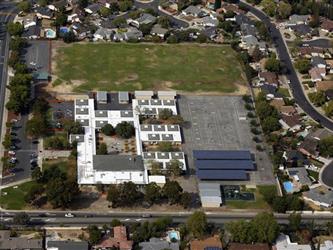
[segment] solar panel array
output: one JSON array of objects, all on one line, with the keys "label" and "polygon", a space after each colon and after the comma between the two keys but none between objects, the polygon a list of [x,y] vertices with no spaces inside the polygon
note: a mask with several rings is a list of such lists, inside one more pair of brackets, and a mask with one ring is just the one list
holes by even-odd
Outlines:
[{"label": "solar panel array", "polygon": [[224,150],[194,150],[193,153],[194,160],[197,171],[197,175],[199,179],[204,180],[247,180],[248,178],[246,171],[255,170],[250,151],[242,150],[237,151],[233,150],[232,151]]}]

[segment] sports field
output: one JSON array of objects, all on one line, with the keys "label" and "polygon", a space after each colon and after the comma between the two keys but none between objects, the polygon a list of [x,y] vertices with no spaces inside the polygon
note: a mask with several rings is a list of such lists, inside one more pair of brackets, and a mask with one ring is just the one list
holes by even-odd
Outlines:
[{"label": "sports field", "polygon": [[221,45],[217,46],[183,44],[175,45],[135,44],[121,44],[109,43],[107,44],[75,44],[65,47],[59,48],[56,54],[56,60],[55,76],[64,84],[72,84],[75,91],[107,90],[107,91],[134,90],[142,90],[146,89],[157,90],[164,90],[171,89],[189,92],[220,92],[231,93],[237,91],[239,86],[245,85],[245,80],[241,65],[236,57],[236,53],[228,46]]}]

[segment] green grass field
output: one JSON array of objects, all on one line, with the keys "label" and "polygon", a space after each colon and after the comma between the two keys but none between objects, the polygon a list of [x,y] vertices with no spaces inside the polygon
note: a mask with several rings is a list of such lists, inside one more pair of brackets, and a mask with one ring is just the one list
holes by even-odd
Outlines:
[{"label": "green grass field", "polygon": [[19,210],[23,209],[26,205],[24,198],[25,195],[31,187],[35,183],[34,181],[30,181],[17,186],[17,188],[11,187],[6,188],[1,191],[0,203],[2,208],[6,209],[15,210]]},{"label": "green grass field", "polygon": [[229,46],[209,46],[185,44],[175,45],[131,44],[120,44],[111,43],[107,44],[75,44],[68,47],[59,48],[56,58],[56,68],[55,73],[60,81],[73,85],[75,92],[97,90],[118,91],[123,90],[128,91],[149,89],[152,90],[171,89],[189,92],[224,92],[229,93],[237,91],[237,85],[245,85],[245,80],[241,65],[238,60],[236,52]]}]

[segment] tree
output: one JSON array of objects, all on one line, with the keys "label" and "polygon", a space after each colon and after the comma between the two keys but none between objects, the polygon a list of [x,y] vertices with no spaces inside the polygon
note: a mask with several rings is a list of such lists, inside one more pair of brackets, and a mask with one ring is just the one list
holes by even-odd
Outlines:
[{"label": "tree", "polygon": [[88,6],[89,2],[89,0],[80,0],[78,1],[79,5],[80,8],[84,8]]},{"label": "tree", "polygon": [[278,5],[278,14],[280,18],[285,19],[289,17],[292,11],[292,7],[289,3],[282,1],[280,1]]},{"label": "tree", "polygon": [[145,184],[144,191],[145,195],[144,196],[144,200],[149,203],[152,204],[153,204],[160,201],[161,197],[161,188],[154,182],[153,182],[146,185]]},{"label": "tree", "polygon": [[48,102],[45,98],[41,97],[38,97],[35,101],[32,108],[33,109],[33,113],[37,115],[45,115],[48,111],[50,107],[49,103]]},{"label": "tree", "polygon": [[174,204],[179,202],[180,201],[181,195],[183,190],[177,181],[167,181],[165,185],[163,186],[162,191],[163,195],[168,199],[169,203]]},{"label": "tree", "polygon": [[168,118],[168,122],[171,124],[175,124],[180,125],[180,126],[184,124],[184,120],[182,116],[178,115],[174,115]]},{"label": "tree", "polygon": [[330,117],[333,115],[333,102],[331,99],[323,108],[325,112],[326,115]]},{"label": "tree", "polygon": [[269,40],[270,42],[270,35],[267,28],[263,22],[261,21],[257,21],[256,20],[255,25],[258,31],[260,37],[264,40],[268,42]]},{"label": "tree", "polygon": [[188,219],[186,224],[189,231],[194,237],[199,238],[203,237],[207,230],[208,225],[206,215],[204,212],[200,211],[195,211]]},{"label": "tree", "polygon": [[46,194],[48,200],[54,208],[59,208],[57,207],[65,208],[69,207],[70,204],[79,193],[80,192],[76,180],[68,180],[67,178],[63,179],[58,178],[54,179],[53,179],[48,182],[48,186]]},{"label": "tree", "polygon": [[4,137],[4,139],[2,143],[2,144],[6,150],[8,150],[12,144],[12,136],[8,133],[6,133]]},{"label": "tree", "polygon": [[24,198],[25,200],[25,201],[30,203],[34,201],[37,197],[37,196],[41,195],[44,191],[44,188],[42,184],[35,183],[35,184],[31,186],[27,193],[26,193]]},{"label": "tree", "polygon": [[261,60],[263,56],[258,46],[255,46],[254,51],[253,49],[252,54],[251,56],[253,61],[256,62],[260,61]]},{"label": "tree", "polygon": [[20,52],[26,45],[27,44],[25,39],[18,37],[11,39],[10,44],[10,48],[12,51],[16,51]]},{"label": "tree", "polygon": [[264,119],[263,119],[261,123],[262,125],[263,131],[266,133],[268,133],[279,130],[281,127],[280,122],[279,124],[279,119],[277,117],[269,116]]},{"label": "tree", "polygon": [[109,8],[111,12],[111,13],[115,13],[115,12],[119,11],[119,4],[116,2],[111,2],[110,4],[110,8]]},{"label": "tree", "polygon": [[160,16],[158,19],[157,23],[162,27],[162,28],[167,29],[170,27],[170,21],[168,17],[166,16]]},{"label": "tree", "polygon": [[10,56],[8,60],[8,64],[9,66],[14,68],[16,65],[17,64],[20,62],[20,56],[19,52],[14,50],[15,51],[11,51]]},{"label": "tree", "polygon": [[99,10],[100,15],[104,17],[106,17],[110,15],[112,11],[110,11],[112,10],[104,6]]},{"label": "tree", "polygon": [[111,124],[108,124],[104,125],[101,129],[101,131],[104,135],[111,136],[115,133],[115,131],[112,125]]},{"label": "tree", "polygon": [[126,0],[122,1],[119,1],[119,10],[122,12],[129,11],[127,10],[131,9],[133,5],[132,1]]},{"label": "tree", "polygon": [[126,19],[122,17],[119,17],[115,18],[112,22],[112,23],[115,27],[119,28],[126,24]]},{"label": "tree", "polygon": [[320,140],[318,145],[318,149],[321,155],[325,157],[332,157],[333,155],[333,136],[329,136]]},{"label": "tree", "polygon": [[260,213],[255,216],[252,222],[256,230],[257,236],[257,240],[258,242],[269,243],[273,243],[276,239],[279,233],[279,226],[277,222],[272,213],[262,212],[264,213]]},{"label": "tree", "polygon": [[69,31],[65,33],[63,37],[63,41],[66,43],[71,43],[76,41],[77,39],[75,33],[73,31]]},{"label": "tree", "polygon": [[302,74],[304,74],[308,72],[311,67],[311,65],[310,60],[306,59],[302,58],[304,59],[301,58],[301,59],[296,60],[295,65],[296,69]]},{"label": "tree", "polygon": [[89,225],[88,228],[89,236],[89,240],[90,244],[94,245],[98,243],[102,238],[102,233],[100,229],[95,225]]},{"label": "tree", "polygon": [[24,29],[24,26],[21,24],[17,22],[13,23],[15,22],[9,22],[7,25],[7,30],[11,36],[19,36],[23,33]]},{"label": "tree", "polygon": [[200,43],[206,43],[208,39],[208,38],[205,34],[201,33],[200,33],[197,38],[197,41]]},{"label": "tree", "polygon": [[112,204],[112,206],[116,207],[119,202],[120,196],[120,191],[117,186],[118,185],[110,185],[107,196],[107,200],[111,202]]},{"label": "tree", "polygon": [[48,123],[46,119],[40,115],[36,115],[26,123],[26,131],[28,135],[34,138],[42,137],[48,133],[48,129],[49,127]]},{"label": "tree", "polygon": [[263,9],[266,13],[268,15],[272,17],[274,16],[276,12],[277,6],[274,0],[264,0],[260,2],[262,3],[261,4],[263,8]]},{"label": "tree", "polygon": [[31,8],[31,3],[29,1],[23,0],[25,1],[21,1],[18,5],[18,9],[19,7],[20,11],[27,12],[29,12]]},{"label": "tree", "polygon": [[181,175],[182,171],[181,166],[181,162],[178,160],[171,160],[168,164],[168,171],[172,176],[177,177]]},{"label": "tree", "polygon": [[265,69],[269,71],[279,73],[279,72],[281,69],[281,64],[279,60],[278,59],[277,60],[275,55],[273,55],[266,61],[265,65]]},{"label": "tree", "polygon": [[125,182],[125,183],[117,185],[110,185],[108,192],[107,199],[108,201],[112,202],[112,206],[114,207],[121,206],[132,206],[136,203],[141,199],[143,195],[139,190],[137,185],[132,182]]},{"label": "tree", "polygon": [[111,227],[121,226],[122,225],[121,221],[117,219],[113,219],[111,222]]},{"label": "tree", "polygon": [[188,0],[179,0],[177,3],[178,11],[180,11],[184,9],[190,5],[190,1]]},{"label": "tree", "polygon": [[308,94],[308,96],[311,102],[316,106],[322,106],[326,101],[326,96],[324,92],[325,91],[319,91],[317,92],[312,92]]},{"label": "tree", "polygon": [[187,192],[183,192],[181,196],[180,204],[185,208],[189,208],[192,202],[192,198],[191,194]]},{"label": "tree", "polygon": [[300,228],[301,220],[301,215],[298,213],[293,213],[291,214],[290,214],[288,218],[289,224],[289,229],[292,231],[296,231]]},{"label": "tree", "polygon": [[59,27],[62,26],[66,25],[68,17],[67,16],[64,12],[57,12],[55,16],[55,20],[54,22],[55,26]]},{"label": "tree", "polygon": [[32,171],[31,176],[32,180],[39,182],[42,177],[42,174],[39,167],[37,167]]},{"label": "tree", "polygon": [[162,172],[163,167],[162,164],[156,161],[151,161],[150,166],[150,174],[153,175],[160,175]]},{"label": "tree", "polygon": [[104,143],[100,143],[100,144],[97,150],[97,155],[106,155],[108,154],[107,145]]},{"label": "tree", "polygon": [[130,123],[126,122],[122,122],[118,124],[117,125],[115,129],[116,134],[121,137],[125,139],[129,139],[130,138],[135,134],[135,130],[133,125]]},{"label": "tree", "polygon": [[30,220],[30,218],[28,214],[24,212],[20,213],[15,214],[14,218],[13,219],[13,223],[16,225],[25,225],[29,224]]},{"label": "tree", "polygon": [[83,134],[84,132],[84,130],[80,122],[71,120],[65,120],[63,123],[64,130],[69,134]]},{"label": "tree", "polygon": [[232,32],[233,28],[233,25],[231,21],[222,21],[224,22],[220,22],[218,26],[220,26],[218,27],[224,30],[224,31],[228,33]]},{"label": "tree", "polygon": [[142,33],[144,36],[149,35],[151,32],[153,25],[154,24],[151,23],[147,24],[141,24],[139,28],[139,29]]},{"label": "tree", "polygon": [[221,0],[216,0],[214,3],[214,10],[218,10],[217,9],[221,8]]}]

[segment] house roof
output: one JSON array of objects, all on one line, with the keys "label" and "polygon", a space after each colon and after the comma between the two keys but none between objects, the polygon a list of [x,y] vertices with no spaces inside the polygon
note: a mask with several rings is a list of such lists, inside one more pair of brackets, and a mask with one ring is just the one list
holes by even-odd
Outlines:
[{"label": "house roof", "polygon": [[190,246],[191,250],[203,250],[207,249],[222,250],[222,244],[219,236],[217,235],[215,235],[215,236],[207,238],[203,240],[194,240],[190,241]]},{"label": "house roof", "polygon": [[185,9],[182,11],[190,15],[199,15],[202,11],[201,9],[196,6],[191,5],[189,6]]},{"label": "house roof", "polygon": [[136,21],[140,24],[147,24],[152,23],[156,21],[156,17],[148,13],[144,13],[142,14],[141,14],[139,18],[136,19]]},{"label": "house roof", "polygon": [[322,128],[320,128],[310,133],[309,136],[310,136],[315,139],[320,140],[329,136],[332,136],[333,134],[329,130]]},{"label": "house roof", "polygon": [[155,24],[152,29],[151,32],[153,34],[163,35],[167,33],[168,31],[168,29],[162,28],[160,24]]},{"label": "house roof", "polygon": [[141,248],[141,250],[161,250],[166,249],[175,250],[179,250],[179,244],[178,242],[174,243],[169,243],[168,241],[161,239],[156,238],[152,238],[148,241],[150,242],[143,242],[139,243],[139,245]]},{"label": "house roof", "polygon": [[253,46],[254,47],[259,45],[258,39],[255,36],[251,35],[246,35],[248,36],[243,36],[242,38],[242,42],[246,44],[249,47]]},{"label": "house roof", "polygon": [[316,67],[314,67],[310,69],[309,72],[310,75],[312,80],[322,79],[321,72],[320,68]]},{"label": "house roof", "polygon": [[300,143],[299,149],[301,152],[306,154],[308,153],[312,155],[316,155],[318,154],[317,152],[318,140],[315,139],[308,136],[307,136],[301,144]]},{"label": "house roof", "polygon": [[203,23],[205,26],[212,25],[217,26],[219,22],[216,18],[212,18],[211,16],[206,16],[201,19]]},{"label": "house roof", "polygon": [[48,241],[47,243],[47,247],[50,248],[56,248],[59,250],[88,250],[88,242],[84,241],[70,241],[66,240],[68,241]]},{"label": "house roof", "polygon": [[299,47],[298,49],[300,54],[303,55],[311,55],[313,53],[323,53],[324,51],[325,50],[321,48],[311,47]]},{"label": "house roof", "polygon": [[278,111],[284,114],[293,114],[297,112],[295,108],[295,107],[289,105],[287,106],[280,106],[282,107],[278,108]]},{"label": "house roof", "polygon": [[296,167],[294,168],[287,168],[287,170],[290,176],[297,176],[298,179],[300,184],[302,185],[306,185],[310,186],[312,183],[305,168],[306,167]]},{"label": "house roof", "polygon": [[311,58],[311,64],[314,68],[315,67],[321,64],[326,65],[326,63],[325,59],[319,56],[315,56]]},{"label": "house roof", "polygon": [[322,203],[325,203],[330,205],[333,204],[333,191],[326,188],[322,186],[319,187],[311,189],[308,191],[303,193],[303,196],[315,201]]},{"label": "house roof", "polygon": [[295,114],[290,116],[288,115],[283,114],[282,113],[281,118],[288,126],[292,128],[293,127],[301,124],[300,119],[301,121],[301,116],[299,114]]},{"label": "house roof", "polygon": [[305,23],[308,19],[309,21],[310,16],[308,15],[300,15],[294,14],[290,16],[289,19],[292,22],[298,23],[303,22]]},{"label": "house roof", "polygon": [[289,237],[288,235],[280,234],[276,241],[276,245],[275,246],[276,250],[310,250],[312,249],[310,245],[302,245],[295,243],[291,242]]},{"label": "house roof", "polygon": [[234,243],[230,243],[229,248],[227,249],[232,250],[264,250],[270,250],[270,249],[269,245],[264,243],[248,244]]},{"label": "house roof", "polygon": [[131,250],[133,245],[133,241],[128,240],[127,235],[126,227],[124,226],[117,226],[113,228],[114,236],[103,239],[100,243],[95,246],[95,248],[101,248],[103,249],[108,248],[117,247],[121,250]]},{"label": "house roof", "polygon": [[0,230],[0,249],[43,249],[43,240],[41,239],[33,239],[22,237],[10,237],[10,231],[8,230]]},{"label": "house roof", "polygon": [[333,21],[328,19],[325,19],[320,26],[322,29],[330,31],[330,32],[333,31]]},{"label": "house roof", "polygon": [[247,23],[242,23],[240,26],[242,34],[245,36],[248,35],[256,36],[257,30],[255,26],[251,24]]},{"label": "house roof", "polygon": [[99,4],[95,3],[93,4],[92,4],[86,7],[85,9],[87,9],[93,12],[94,13],[98,12],[101,8],[102,6]]},{"label": "house roof", "polygon": [[309,26],[305,24],[298,24],[296,25],[291,27],[291,29],[295,32],[300,35],[305,35],[310,34],[312,30],[311,30],[310,26]]},{"label": "house roof", "polygon": [[316,84],[316,89],[319,91],[325,91],[331,89],[333,89],[333,81],[318,81]]},{"label": "house roof", "polygon": [[267,71],[265,72],[260,72],[259,75],[260,78],[264,78],[265,80],[268,84],[272,84],[277,85],[278,83],[278,77],[276,73]]},{"label": "house roof", "polygon": [[49,8],[45,7],[37,7],[35,10],[35,12],[44,16],[52,17],[53,15],[53,13]]},{"label": "house roof", "polygon": [[144,170],[143,161],[141,156],[118,155],[94,155],[93,157],[93,161],[94,169],[97,171],[140,171]]},{"label": "house roof", "polygon": [[235,16],[235,20],[238,25],[240,25],[244,23],[250,24],[254,24],[253,23],[250,19],[249,16],[248,18],[245,14],[239,14]]},{"label": "house roof", "polygon": [[285,103],[283,99],[273,99],[272,101],[271,99],[270,105],[275,107],[275,108],[279,110],[281,107],[285,105]]},{"label": "house roof", "polygon": [[266,94],[270,94],[274,96],[276,98],[281,98],[285,97],[281,93],[277,92],[277,87],[273,85],[267,84],[262,84],[264,85],[260,86],[261,91],[265,92]]}]

